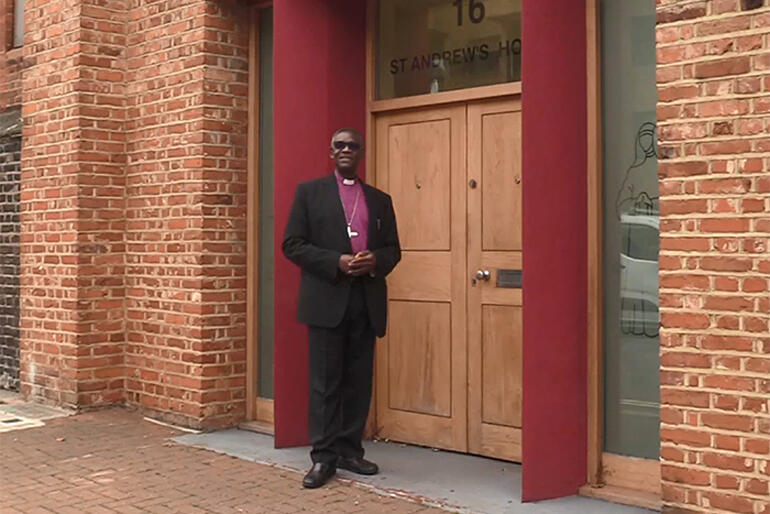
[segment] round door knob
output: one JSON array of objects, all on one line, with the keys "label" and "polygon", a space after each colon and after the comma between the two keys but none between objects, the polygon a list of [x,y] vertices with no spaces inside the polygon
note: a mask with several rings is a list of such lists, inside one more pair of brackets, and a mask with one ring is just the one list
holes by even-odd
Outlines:
[{"label": "round door knob", "polygon": [[477,182],[475,179],[471,179],[469,182],[469,186],[471,189],[475,189],[477,186]]},{"label": "round door knob", "polygon": [[488,270],[477,270],[475,277],[476,280],[480,280],[489,281],[491,276],[491,272]]}]

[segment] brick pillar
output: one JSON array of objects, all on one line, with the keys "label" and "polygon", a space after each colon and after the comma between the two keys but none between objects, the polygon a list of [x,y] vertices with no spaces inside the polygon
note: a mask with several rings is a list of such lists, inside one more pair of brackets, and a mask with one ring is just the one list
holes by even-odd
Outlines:
[{"label": "brick pillar", "polygon": [[23,77],[23,119],[21,249],[21,326],[22,392],[29,397],[72,407],[107,404],[122,400],[124,381],[123,358],[124,330],[124,180],[125,146],[124,133],[125,3],[121,0],[102,2],[95,0],[27,0],[26,9],[25,71]]},{"label": "brick pillar", "polygon": [[245,410],[246,173],[249,7],[238,3],[192,0],[131,4],[124,0],[28,0],[23,91],[24,138],[22,174],[22,391],[30,397],[81,408],[124,401],[175,422],[198,427],[230,425],[243,417]]},{"label": "brick pillar", "polygon": [[246,364],[247,168],[247,124],[260,122],[248,119],[248,49],[251,12],[248,2],[231,2],[207,1],[205,5],[203,50],[205,61],[201,121],[202,189],[201,204],[202,226],[201,286],[199,362],[200,390],[200,425],[207,428],[230,426],[244,418],[246,411]]},{"label": "brick pillar", "polygon": [[127,401],[172,422],[195,427],[214,427],[232,424],[245,416],[246,198],[246,143],[247,125],[249,8],[245,3],[196,0],[171,0],[133,8],[128,28],[128,101],[127,232]]},{"label": "brick pillar", "polygon": [[[660,296],[661,316],[661,453],[664,512],[719,512],[770,513],[770,271],[770,177],[768,173],[770,145],[770,10],[761,3],[739,0],[685,1],[658,0],[657,57],[661,214]],[[745,10],[749,4],[760,4],[758,10]]]}]

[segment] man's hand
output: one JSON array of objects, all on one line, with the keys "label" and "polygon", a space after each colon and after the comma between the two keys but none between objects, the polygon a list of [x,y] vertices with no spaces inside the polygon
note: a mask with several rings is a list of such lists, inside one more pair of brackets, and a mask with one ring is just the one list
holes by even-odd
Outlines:
[{"label": "man's hand", "polygon": [[355,256],[348,254],[342,254],[339,259],[338,266],[341,272],[345,275],[352,275],[351,263],[353,262]]},{"label": "man's hand", "polygon": [[359,276],[367,274],[374,271],[376,267],[376,259],[375,254],[367,250],[354,255],[346,254],[341,255],[339,261],[338,265],[343,274],[349,276]]},{"label": "man's hand", "polygon": [[370,251],[366,250],[362,252],[359,252],[349,264],[349,268],[353,276],[359,276],[367,274],[374,271],[376,267],[376,259],[375,254]]}]

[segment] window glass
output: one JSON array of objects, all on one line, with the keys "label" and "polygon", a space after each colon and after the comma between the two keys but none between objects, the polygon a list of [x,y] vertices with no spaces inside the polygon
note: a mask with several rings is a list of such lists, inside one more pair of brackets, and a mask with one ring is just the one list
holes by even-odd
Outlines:
[{"label": "window glass", "polygon": [[258,301],[259,305],[258,322],[258,396],[262,398],[273,398],[274,300],[274,219],[273,196],[274,185],[273,146],[273,9],[260,10],[260,45],[259,164],[259,273]]},{"label": "window glass", "polygon": [[655,0],[601,0],[604,222],[603,247],[605,410],[605,452],[654,459],[659,455],[660,430],[658,272],[659,234],[659,210],[657,173],[655,19]]},{"label": "window glass", "polygon": [[522,0],[380,0],[378,12],[377,67],[377,98],[384,99],[473,87],[521,80],[521,16]]},{"label": "window glass", "polygon": [[621,253],[629,258],[633,259],[649,261],[657,261],[659,250],[659,224],[657,218],[652,216],[637,217],[642,221],[649,222],[650,226],[633,222],[636,220],[628,220],[621,223],[622,248]]}]

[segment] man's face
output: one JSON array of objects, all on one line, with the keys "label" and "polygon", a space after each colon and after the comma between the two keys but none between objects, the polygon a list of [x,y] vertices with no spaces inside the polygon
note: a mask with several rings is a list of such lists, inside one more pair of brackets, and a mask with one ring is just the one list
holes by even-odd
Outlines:
[{"label": "man's face", "polygon": [[341,132],[334,137],[331,142],[330,155],[335,162],[337,170],[341,173],[349,176],[355,174],[358,166],[363,155],[363,141],[355,133]]}]

